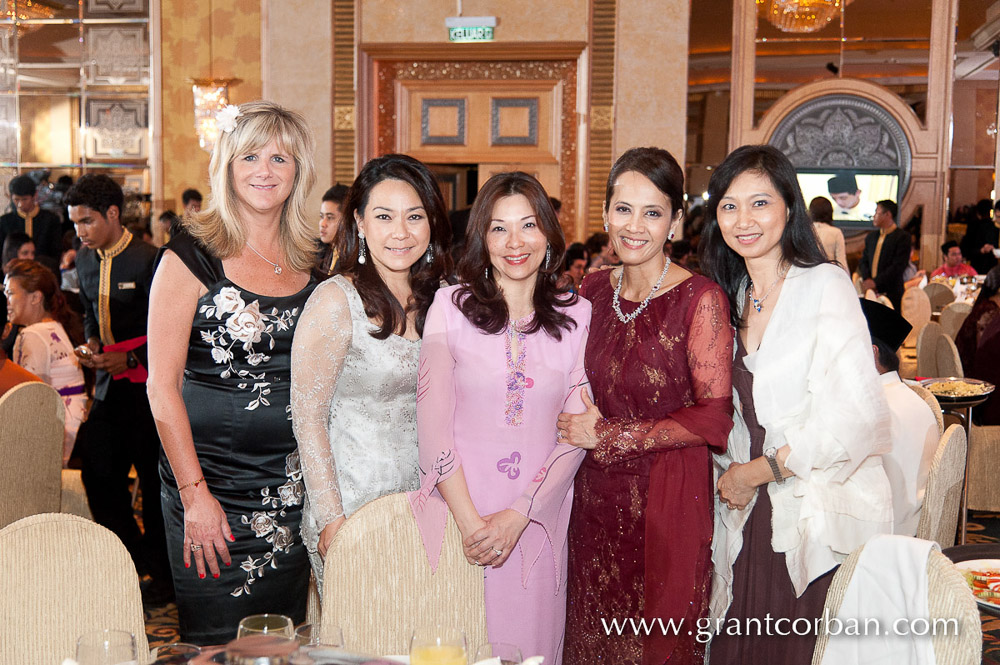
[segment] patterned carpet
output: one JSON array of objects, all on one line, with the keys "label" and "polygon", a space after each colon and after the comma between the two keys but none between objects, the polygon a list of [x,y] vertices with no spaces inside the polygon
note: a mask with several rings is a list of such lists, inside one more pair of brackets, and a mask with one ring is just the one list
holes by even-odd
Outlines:
[{"label": "patterned carpet", "polygon": [[[150,646],[153,647],[178,641],[177,606],[171,603],[163,607],[151,608],[145,612],[146,630]],[[1000,513],[989,513],[970,511],[967,536],[967,543],[993,543],[1000,542]],[[982,664],[987,665],[1000,665],[1000,619],[986,614],[981,614],[983,634],[983,655]]]}]

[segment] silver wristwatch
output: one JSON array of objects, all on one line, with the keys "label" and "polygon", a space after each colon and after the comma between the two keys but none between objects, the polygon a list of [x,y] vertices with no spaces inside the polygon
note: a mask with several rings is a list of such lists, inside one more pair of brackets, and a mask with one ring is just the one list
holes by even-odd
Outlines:
[{"label": "silver wristwatch", "polygon": [[777,462],[776,457],[777,451],[775,447],[770,447],[763,451],[763,455],[769,464],[776,483],[783,484],[784,480]]}]

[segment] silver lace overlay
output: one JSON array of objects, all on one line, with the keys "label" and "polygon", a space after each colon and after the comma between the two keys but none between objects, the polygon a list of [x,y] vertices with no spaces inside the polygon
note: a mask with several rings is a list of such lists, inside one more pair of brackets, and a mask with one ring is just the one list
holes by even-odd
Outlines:
[{"label": "silver lace overlay", "polygon": [[350,280],[338,275],[318,286],[308,300],[298,322],[292,350],[291,408],[294,433],[297,440],[306,492],[302,522],[302,536],[318,581],[322,583],[322,561],[316,550],[321,529],[342,515],[350,516],[364,504],[386,494],[419,489],[416,417],[416,391],[420,342],[393,335],[381,341],[368,334],[377,327],[368,319],[359,295]]}]

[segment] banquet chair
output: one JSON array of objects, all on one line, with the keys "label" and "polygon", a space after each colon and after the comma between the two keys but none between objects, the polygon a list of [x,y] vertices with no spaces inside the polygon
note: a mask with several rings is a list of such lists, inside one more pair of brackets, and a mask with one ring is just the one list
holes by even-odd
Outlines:
[{"label": "banquet chair", "polygon": [[945,334],[954,340],[960,328],[971,311],[972,307],[969,303],[963,302],[953,302],[944,307],[940,316],[939,321]]},{"label": "banquet chair", "polygon": [[935,541],[943,548],[954,546],[958,524],[962,489],[965,471],[967,449],[965,431],[961,425],[955,424],[948,427],[942,437],[930,466],[916,537],[925,540]]},{"label": "banquet chair", "polygon": [[929,282],[924,288],[930,300],[932,308],[932,312],[940,312],[947,305],[955,300],[954,292],[945,284],[938,282]]},{"label": "banquet chair", "polygon": [[1000,485],[997,481],[996,461],[1000,456],[1000,426],[979,426],[972,424],[971,429],[968,454],[968,485],[967,508],[971,510],[989,511],[991,512],[1000,511]]},{"label": "banquet chair", "polygon": [[918,384],[912,383],[907,383],[908,387],[916,393],[930,408],[934,412],[939,438],[944,432],[944,422],[942,410],[940,404],[935,396],[926,388]]},{"label": "banquet chair", "polygon": [[75,656],[76,639],[84,633],[106,629],[124,630],[134,634],[140,664],[150,660],[137,574],[130,555],[118,537],[108,529],[75,515],[45,513],[27,517],[0,529],[0,614],[0,642],[3,646],[2,662],[7,663],[59,663]]},{"label": "banquet chair", "polygon": [[438,624],[464,630],[470,646],[488,642],[486,630],[483,570],[468,563],[463,552],[461,535],[450,512],[437,571],[432,572],[407,495],[399,493],[382,497],[363,506],[343,524],[332,542],[325,561],[322,606],[321,632],[334,625],[342,629],[345,643],[355,650],[376,654],[404,654],[408,652],[409,640],[414,629]]},{"label": "banquet chair", "polygon": [[937,370],[937,341],[943,334],[941,325],[932,321],[924,325],[917,337],[916,345],[917,361],[916,377],[936,377],[941,375]]},{"label": "banquet chair", "polygon": [[88,519],[93,519],[82,480],[81,470],[77,469],[61,469],[61,502],[59,512],[76,515]]},{"label": "banquet chair", "polygon": [[[981,621],[974,597],[963,576],[947,557],[937,551],[930,551],[926,565],[928,594],[928,621],[933,627],[935,620],[958,619],[957,633],[953,630],[935,631],[931,639],[937,665],[977,665],[981,662],[982,648],[982,632]],[[836,617],[841,607],[846,592],[864,548],[864,544],[850,554],[834,575],[827,593],[823,616]],[[829,633],[821,630],[818,634],[811,665],[821,665],[829,640]]]},{"label": "banquet chair", "polygon": [[937,375],[943,377],[954,377],[963,378],[964,374],[960,356],[955,343],[952,338],[943,334],[936,340],[936,345],[935,352]]},{"label": "banquet chair", "polygon": [[912,327],[903,344],[904,347],[913,347],[916,342],[917,336],[924,325],[930,322],[931,316],[931,306],[929,298],[923,289],[913,287],[906,289],[902,298],[900,312],[903,317]]},{"label": "banquet chair", "polygon": [[27,516],[45,512],[59,512],[61,505],[61,475],[65,411],[60,395],[51,386],[40,382],[30,382],[18,385],[0,397],[0,453],[4,461],[0,466],[0,528]]}]

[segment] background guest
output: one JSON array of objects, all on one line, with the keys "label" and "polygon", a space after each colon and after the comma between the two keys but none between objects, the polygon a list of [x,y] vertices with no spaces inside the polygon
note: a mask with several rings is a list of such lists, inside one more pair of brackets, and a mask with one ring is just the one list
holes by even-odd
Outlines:
[{"label": "background guest", "polygon": [[182,192],[182,216],[187,217],[191,216],[201,211],[203,201],[203,197],[200,191],[190,187]]},{"label": "background guest", "polygon": [[909,261],[912,239],[910,234],[896,225],[897,206],[895,202],[888,200],[878,201],[873,221],[878,231],[869,233],[865,240],[865,246],[858,268],[865,290],[872,290],[889,298],[895,309],[899,309],[903,291],[903,276]]},{"label": "background guest", "polygon": [[7,358],[6,353],[0,348],[0,397],[16,386],[26,382],[41,381],[40,378],[32,374]]},{"label": "background guest", "polygon": [[977,274],[976,270],[971,266],[964,262],[962,251],[958,243],[952,241],[948,241],[941,245],[941,250],[943,257],[943,264],[934,270],[931,274],[932,279],[939,276],[948,277],[952,277],[973,276]]},{"label": "background guest", "polygon": [[46,257],[57,266],[61,252],[61,221],[58,215],[48,210],[42,209],[37,202],[37,185],[29,175],[20,175],[11,180],[8,187],[15,210],[0,216],[0,246],[4,246],[4,241],[9,234],[17,232],[24,233],[34,241],[35,249],[38,255]]},{"label": "background guest", "polygon": [[[994,266],[986,276],[976,300],[970,313],[966,318],[956,336],[956,345],[960,355],[965,376],[987,381],[996,385],[1000,379],[1000,266]],[[975,408],[973,413],[975,422],[984,425],[1000,425],[1000,400],[996,400],[995,393],[985,403]]]},{"label": "background guest", "polygon": [[563,272],[560,278],[559,283],[560,287],[567,289],[574,293],[578,292],[583,279],[586,273],[587,266],[589,262],[589,254],[584,243],[572,243],[566,250],[563,265]]},{"label": "background guest", "polygon": [[585,366],[595,399],[584,414],[559,416],[560,441],[589,450],[576,477],[569,535],[569,583],[565,662],[623,664],[702,663],[704,647],[691,634],[609,635],[602,626],[601,617],[658,617],[693,624],[707,614],[711,567],[713,488],[710,448],[723,449],[732,420],[731,382],[732,334],[725,295],[714,282],[674,265],[662,249],[683,218],[683,171],[671,154],[658,148],[637,148],[622,154],[609,173],[604,206],[604,223],[622,268],[594,273],[585,279],[580,295],[592,302],[593,312]]},{"label": "background guest", "polygon": [[898,350],[913,327],[899,313],[877,302],[861,299],[860,303],[870,331],[876,369],[880,375],[890,415],[891,450],[882,455],[883,464],[892,491],[893,505],[894,534],[913,537],[917,531],[929,469],[940,440],[935,416],[928,405],[900,379]]},{"label": "background guest", "polygon": [[1000,248],[1000,230],[997,226],[996,212],[993,208],[989,199],[983,199],[977,203],[967,222],[967,230],[961,241],[960,246],[963,256],[967,258],[978,274],[986,274],[997,265],[998,260],[994,253],[995,249]]},{"label": "background guest", "polygon": [[65,428],[63,454],[63,467],[67,464],[73,450],[80,425],[86,416],[87,395],[83,372],[79,361],[73,351],[74,347],[85,342],[82,324],[78,316],[68,308],[53,273],[36,261],[16,260],[9,265],[4,281],[4,291],[7,298],[8,319],[14,324],[22,327],[15,342],[12,359],[16,363],[56,389],[62,397],[65,409]]},{"label": "background guest", "polygon": [[555,427],[560,411],[582,412],[583,358],[589,326],[590,304],[558,287],[565,245],[561,227],[540,183],[527,173],[514,172],[494,174],[479,192],[471,212],[466,252],[458,268],[462,284],[439,291],[429,312],[421,358],[417,411],[420,442],[421,491],[410,495],[432,566],[436,566],[449,509],[462,533],[468,563],[485,566],[486,627],[491,641],[517,644],[524,653],[544,656],[546,663],[561,664],[566,611],[566,542],[573,478],[583,455],[582,450],[556,442]]},{"label": "background guest", "polygon": [[309,571],[307,556],[299,536],[303,492],[299,462],[288,414],[292,337],[302,309],[315,284],[310,274],[315,262],[314,227],[305,202],[314,180],[313,137],[301,116],[270,102],[259,101],[225,108],[219,115],[220,133],[210,161],[211,198],[207,210],[185,217],[185,229],[162,250],[151,297],[149,332],[151,353],[149,396],[165,451],[159,462],[163,485],[162,500],[182,641],[215,645],[233,639],[241,617],[266,612],[288,615],[298,624],[304,620]]},{"label": "background guest", "polygon": [[820,245],[829,261],[833,261],[849,272],[846,255],[845,241],[842,230],[833,225],[833,204],[825,197],[814,197],[809,204],[809,215],[813,222],[813,227]]},{"label": "background guest", "polygon": [[348,194],[348,188],[344,185],[338,183],[325,192],[322,199],[320,212],[319,231],[321,250],[320,249],[319,269],[322,273],[328,275],[334,272],[337,256],[334,244],[335,235],[342,222],[344,211],[344,204]]},{"label": "background guest", "polygon": [[317,579],[322,585],[324,558],[337,531],[360,506],[381,496],[418,488],[416,413],[417,369],[425,317],[442,278],[451,271],[450,232],[444,201],[433,176],[424,164],[404,155],[387,155],[367,162],[347,195],[343,220],[337,229],[336,244],[341,251],[336,275],[319,286],[306,305],[294,339],[292,358],[292,421],[300,455],[306,491],[302,536]]},{"label": "background guest", "polygon": [[595,270],[605,266],[610,266],[617,265],[619,261],[614,248],[607,233],[601,232],[597,232],[590,236],[587,240],[585,244],[590,256],[590,262],[587,270]]}]

